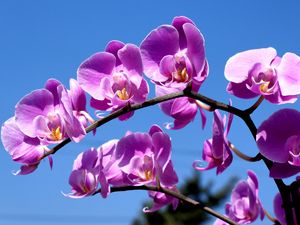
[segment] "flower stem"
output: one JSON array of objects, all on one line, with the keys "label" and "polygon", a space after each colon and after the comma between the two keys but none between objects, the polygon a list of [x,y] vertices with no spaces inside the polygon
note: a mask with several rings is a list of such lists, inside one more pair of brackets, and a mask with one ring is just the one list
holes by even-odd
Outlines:
[{"label": "flower stem", "polygon": [[[127,186],[115,187],[111,187],[111,192],[117,192],[135,190],[144,190],[161,192],[178,199],[182,201],[183,202],[187,203],[199,208],[200,209],[213,216],[218,218],[227,223],[231,225],[238,225],[238,224],[227,217],[202,204],[201,203],[190,198],[178,192],[173,191],[162,187],[160,186],[149,186],[144,185],[140,186]],[[101,189],[99,189],[92,195],[94,195],[101,192]]]},{"label": "flower stem", "polygon": [[245,113],[249,114],[249,115],[253,113],[263,101],[264,100],[264,96],[262,94],[257,101],[250,107],[248,109],[244,110],[245,112]]},{"label": "flower stem", "polygon": [[275,224],[278,224],[279,222],[276,218],[272,217],[266,209],[263,209],[264,212],[266,216],[269,220]]},{"label": "flower stem", "polygon": [[230,142],[229,141],[229,146],[232,151],[240,158],[246,161],[251,162],[256,162],[261,160],[262,158],[261,154],[259,152],[255,157],[251,157],[246,155],[240,151]]}]

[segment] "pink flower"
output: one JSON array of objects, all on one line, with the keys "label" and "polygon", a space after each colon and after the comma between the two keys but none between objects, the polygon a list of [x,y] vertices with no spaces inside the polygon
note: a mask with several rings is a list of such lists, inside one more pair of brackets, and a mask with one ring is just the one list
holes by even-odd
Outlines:
[{"label": "pink flower", "polygon": [[248,170],[248,179],[245,181],[240,181],[235,187],[232,192],[231,198],[231,202],[226,204],[226,214],[229,218],[238,223],[245,224],[254,222],[259,215],[261,220],[264,218],[264,212],[259,199],[258,194],[258,181],[256,176],[254,172]]},{"label": "pink flower", "polygon": [[[197,92],[203,82],[206,78],[208,73],[208,65],[205,57],[204,42],[203,36],[195,25],[193,21],[186,17],[181,16],[173,18],[172,25],[162,25],[150,32],[141,44],[141,51],[144,67],[145,74],[156,84],[156,95],[159,96],[182,90],[186,87],[188,83],[192,83],[192,90]],[[160,104],[162,111],[169,116],[174,117],[174,123],[166,126],[169,129],[179,129],[184,127],[194,119],[197,113],[199,106],[195,100],[184,97],[177,99],[168,101]],[[205,116],[200,107],[200,111],[204,127],[205,121]]]},{"label": "pink flower", "polygon": [[15,161],[22,164],[20,170],[13,174],[18,175],[24,175],[28,174],[32,172],[37,168],[40,161],[44,154],[48,149],[45,145],[42,145],[40,141],[37,137],[33,138],[25,135],[19,128],[16,123],[15,118],[16,117],[12,117],[3,124],[1,131],[1,137],[2,143],[5,149],[12,157],[13,161]]},{"label": "pink flower", "polygon": [[70,184],[72,188],[72,192],[71,193],[66,195],[66,196],[74,198],[79,198],[87,196],[93,194],[97,189],[98,185],[99,165],[99,161],[98,156],[99,154],[97,150],[93,148],[91,148],[83,153],[79,154],[73,164],[73,169],[69,178],[69,184]]},{"label": "pink flower", "polygon": [[276,104],[291,103],[295,102],[300,91],[299,87],[300,83],[300,57],[293,53],[285,53],[281,59],[274,48],[263,48],[261,49],[255,49],[241,52],[231,57],[227,62],[225,68],[225,76],[230,82],[227,88],[228,92],[240,98],[251,98],[262,95],[269,101]]},{"label": "pink flower", "polygon": [[225,128],[226,117],[222,118],[218,110],[214,110],[213,131],[213,138],[209,139],[204,142],[202,158],[208,163],[207,167],[202,167],[198,166],[200,161],[195,161],[193,166],[196,170],[203,171],[208,170],[213,168],[217,168],[216,173],[219,174],[223,172],[232,162],[232,155],[227,138],[228,133],[230,129],[233,117],[233,115],[229,114],[226,131]]},{"label": "pink flower", "polygon": [[191,80],[199,85],[203,82],[207,75],[208,74],[203,72],[207,66],[207,63],[205,58],[204,41],[202,34],[195,25],[193,21],[188,18],[183,16],[173,18],[172,25],[163,25],[151,31],[143,41],[140,46],[144,65],[145,74],[154,82],[158,85],[175,88],[184,89]]},{"label": "pink flower", "polygon": [[[78,142],[84,137],[85,133],[84,125],[87,123],[82,124],[77,115],[81,111],[85,110],[84,101],[85,96],[78,98],[71,95],[74,91],[69,91],[58,81],[50,78],[46,83],[44,88],[33,91],[24,97],[17,103],[15,115],[17,125],[22,132],[27,136],[34,138],[37,138],[45,145],[53,144],[61,142],[65,138],[69,137],[76,142]],[[77,111],[77,106],[80,105],[80,111]]]},{"label": "pink flower", "polygon": [[[159,105],[161,109],[165,114],[174,118],[174,122],[172,123],[167,123],[166,128],[169,129],[180,129],[184,127],[188,124],[193,121],[199,111],[202,121],[202,128],[204,128],[206,121],[206,117],[203,110],[200,105],[198,101],[187,97],[183,97],[167,101],[160,104]],[[156,85],[156,96],[160,96],[172,93],[179,91],[175,88],[167,87]],[[193,85],[192,90],[196,92],[199,90],[199,86]]]},{"label": "pink flower", "polygon": [[161,186],[166,187],[172,187],[179,181],[170,159],[171,155],[171,144],[170,137],[161,130],[158,126],[154,125],[150,129],[149,133],[129,133],[119,141],[116,150],[116,158],[120,160],[118,165],[122,171],[126,174],[131,185],[137,186],[147,184],[157,185],[157,180],[159,180]]},{"label": "pink flower", "polygon": [[[21,169],[14,174],[27,174],[33,172],[38,166],[40,161],[49,150],[48,145],[59,143],[64,139],[69,137],[78,143],[85,135],[85,129],[87,122],[92,120],[86,111],[85,104],[85,94],[74,79],[70,79],[70,90],[68,90],[58,81],[54,79],[50,79],[45,83],[45,88],[32,91],[32,92],[25,96],[17,103],[16,108],[15,116],[6,121],[3,125],[1,131],[1,137],[5,150],[11,155],[13,160],[22,164]],[[52,158],[49,156],[50,167],[52,167]]]},{"label": "pink flower", "polygon": [[270,160],[274,162],[272,167],[270,170],[270,176],[277,178],[283,178],[291,176],[298,173],[300,170],[300,112],[292,109],[283,109],[278,111],[273,114],[259,126],[256,138],[257,144],[261,154]]},{"label": "pink flower", "polygon": [[[92,96],[91,102],[91,106],[99,110],[114,111],[125,106],[130,103],[140,103],[146,100],[149,89],[147,82],[143,78],[143,66],[140,51],[138,47],[132,44],[125,44],[119,41],[112,41],[108,43],[105,51],[96,53],[82,63],[78,69],[77,76],[78,82],[84,90]],[[124,120],[133,115],[133,112],[131,112],[118,118]]]},{"label": "pink flower", "polygon": [[[148,133],[133,132],[127,132],[125,136],[119,140],[112,140],[105,143],[96,149],[92,148],[79,155],[74,162],[72,171],[69,180],[72,190],[70,194],[64,195],[73,198],[80,198],[95,194],[99,185],[101,186],[101,194],[103,198],[107,197],[110,192],[111,187],[116,187],[132,185],[137,186],[146,184],[151,185],[158,185],[176,191],[176,186],[178,178],[172,164],[171,158],[171,143],[170,138],[167,134],[163,133],[160,127],[153,125],[150,129]],[[178,200],[161,193],[149,192],[149,196],[154,199],[154,206],[150,209],[145,209],[146,212],[154,211],[170,203],[176,208]]]},{"label": "pink flower", "polygon": [[101,187],[101,195],[106,198],[110,191],[110,185],[124,185],[129,182],[123,181],[123,174],[117,165],[118,162],[115,158],[115,151],[118,140],[112,140],[105,143],[96,149],[92,148],[78,155],[78,156],[74,162],[72,171],[69,180],[69,184],[71,185],[72,189],[71,193],[66,195],[67,197],[76,198],[80,198],[88,196],[94,194],[100,183]]}]

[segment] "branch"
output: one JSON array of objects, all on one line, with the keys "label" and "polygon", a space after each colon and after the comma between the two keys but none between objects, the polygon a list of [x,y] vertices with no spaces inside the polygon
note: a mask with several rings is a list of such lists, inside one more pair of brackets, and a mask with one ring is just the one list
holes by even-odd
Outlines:
[{"label": "branch", "polygon": [[262,102],[264,100],[264,96],[262,94],[257,101],[250,107],[248,109],[244,110],[244,112],[250,115],[251,114],[255,111]]},{"label": "branch", "polygon": [[[200,209],[213,216],[218,218],[227,223],[233,225],[238,225],[238,224],[227,217],[202,204],[201,203],[190,198],[177,192],[164,188],[160,186],[159,187],[142,185],[143,186],[129,186],[113,187],[112,186],[110,191],[113,192],[129,191],[134,190],[143,190],[161,192],[178,199],[184,202],[199,208]],[[101,192],[101,188],[93,194],[94,195]]]},{"label": "branch", "polygon": [[[134,111],[154,105],[162,102],[181,97],[184,97],[185,95],[183,91],[179,91],[181,92],[177,92],[158,97],[149,100],[142,103],[135,104],[126,106],[113,112],[107,116],[96,121],[86,128],[86,133],[88,133],[97,128],[107,123],[116,118],[129,112]],[[44,154],[44,156],[40,159],[42,159],[52,154],[55,154],[56,152],[67,144],[71,142],[71,138],[67,138],[60,143],[55,146]]]},{"label": "branch", "polygon": [[[124,114],[154,105],[163,102],[177,98],[184,97],[189,97],[193,99],[198,100],[210,106],[215,109],[218,109],[232,113],[240,117],[243,115],[243,111],[239,109],[234,107],[214,100],[202,95],[186,89],[186,90],[173,93],[158,97],[145,101],[146,102],[126,106],[120,109],[113,112],[107,116],[96,121],[92,124],[86,128],[86,134],[97,128]],[[67,144],[71,142],[71,138],[67,138],[60,143],[55,146],[44,154],[44,156],[40,159],[42,159],[52,154],[55,154],[56,152]]]},{"label": "branch", "polygon": [[259,152],[256,156],[252,157],[246,155],[240,151],[230,142],[229,141],[229,146],[232,151],[240,158],[246,161],[251,162],[256,162],[261,160],[262,158],[262,156]]}]

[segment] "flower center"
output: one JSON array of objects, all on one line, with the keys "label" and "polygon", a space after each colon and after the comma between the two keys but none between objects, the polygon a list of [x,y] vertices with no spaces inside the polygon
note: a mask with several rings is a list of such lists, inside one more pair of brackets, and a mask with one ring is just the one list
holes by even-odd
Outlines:
[{"label": "flower center", "polygon": [[153,179],[153,174],[151,170],[145,170],[144,173],[145,179],[148,181]]},{"label": "flower center", "polygon": [[270,82],[265,82],[267,83],[263,83],[259,86],[259,90],[264,93],[268,93],[269,92],[268,88],[269,90],[269,86]]},{"label": "flower center", "polygon": [[51,130],[50,139],[54,141],[58,141],[62,139],[62,135],[61,130],[59,125],[57,128],[54,128]]},{"label": "flower center", "polygon": [[173,77],[176,81],[183,82],[185,82],[189,80],[189,75],[187,71],[187,65],[186,58],[185,58],[183,53],[177,53],[179,54],[175,55],[175,65],[176,71],[172,73]]},{"label": "flower center", "polygon": [[263,93],[267,93],[271,92],[271,89],[275,82],[274,81],[275,76],[272,69],[268,69],[264,72],[259,74],[258,79],[259,79],[259,83],[262,83],[259,86],[259,90]]},{"label": "flower center", "polygon": [[117,90],[116,93],[119,98],[119,99],[124,100],[128,100],[129,99],[129,95],[125,87],[121,90]]},{"label": "flower center", "polygon": [[173,73],[173,78],[174,76],[175,80],[182,82],[184,82],[188,81],[189,77],[188,73],[187,72],[187,68],[185,67],[183,68],[181,68],[177,69],[177,72]]}]

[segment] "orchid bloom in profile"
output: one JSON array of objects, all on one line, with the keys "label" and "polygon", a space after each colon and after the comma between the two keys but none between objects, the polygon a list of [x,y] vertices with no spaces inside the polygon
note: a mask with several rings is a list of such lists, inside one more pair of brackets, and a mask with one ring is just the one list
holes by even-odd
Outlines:
[{"label": "orchid bloom in profile", "polygon": [[[132,44],[125,44],[119,41],[110,41],[108,44],[104,52],[99,52],[94,54],[83,62],[78,68],[77,79],[81,87],[92,97],[91,102],[92,107],[99,110],[114,111],[123,107],[128,104],[141,103],[146,100],[149,90],[148,84],[143,77],[143,66],[140,51],[138,47]],[[134,112],[131,112],[119,117],[120,120],[125,120],[132,116]]]},{"label": "orchid bloom in profile", "polygon": [[100,184],[101,188],[101,195],[106,198],[110,191],[110,185],[125,185],[127,182],[123,178],[122,171],[118,168],[117,164],[118,162],[115,158],[115,151],[118,140],[113,139],[103,144],[97,148],[91,148],[82,153],[80,153],[74,161],[72,171],[69,178],[69,183],[72,189],[70,194],[65,194],[65,196],[73,198],[80,198],[92,195],[96,192]]},{"label": "orchid bloom in profile", "polygon": [[248,171],[248,179],[244,181],[244,180],[237,183],[232,192],[231,197],[231,202],[226,204],[226,214],[229,218],[238,223],[242,224],[246,224],[254,222],[259,216],[262,221],[264,217],[264,211],[260,202],[258,195],[258,181],[256,176],[253,171]]},{"label": "orchid bloom in profile", "polygon": [[229,114],[227,123],[227,127],[225,131],[226,117],[222,118],[222,117],[218,110],[214,110],[213,131],[213,138],[209,139],[204,142],[202,158],[209,164],[205,167],[199,166],[200,160],[194,162],[193,166],[196,170],[203,171],[211,169],[216,168],[216,173],[219,174],[223,172],[232,162],[232,154],[229,145],[229,141],[227,140],[227,136],[229,132],[233,118],[233,114]]},{"label": "orchid bloom in profile", "polygon": [[[253,171],[248,171],[248,180],[243,180],[238,182],[232,191],[231,198],[231,202],[226,204],[225,209],[226,213],[226,217],[239,224],[248,224],[254,222],[259,216],[262,221],[264,219],[265,213],[260,202],[258,195],[258,181],[256,176]],[[227,225],[229,224],[220,219],[216,219],[213,225]]]},{"label": "orchid bloom in profile", "polygon": [[[159,96],[172,93],[186,88],[188,84],[192,86],[192,90],[197,92],[207,76],[208,72],[208,65],[205,56],[204,39],[202,34],[191,19],[183,16],[173,18],[172,25],[163,25],[151,31],[143,41],[140,46],[144,67],[145,74],[155,83],[156,89],[156,95]],[[199,104],[195,100],[185,97],[161,103],[160,106],[164,113],[174,118],[174,123],[166,126],[169,129],[178,129],[182,128],[192,121],[195,117],[199,108]],[[203,127],[205,124],[205,117],[200,107],[200,111],[203,121]]]},{"label": "orchid bloom in profile", "polygon": [[[25,175],[30,173],[34,171],[38,166],[41,159],[44,155],[44,153],[48,150],[47,146],[43,145],[40,140],[36,137],[33,138],[25,135],[19,128],[16,123],[15,118],[16,117],[12,117],[5,122],[2,127],[1,132],[1,137],[2,143],[5,149],[11,156],[13,161],[23,164],[19,170],[13,174],[18,175]],[[51,163],[51,158],[50,161]]]},{"label": "orchid bloom in profile", "polygon": [[247,99],[262,95],[267,100],[272,103],[278,104],[291,103],[295,102],[300,91],[299,87],[300,83],[300,57],[293,53],[288,52],[283,55],[282,58],[278,56],[276,50],[272,47],[268,48],[254,49],[238,53],[230,58],[227,62],[225,68],[225,76],[230,82],[227,88],[228,92],[238,97]]}]

